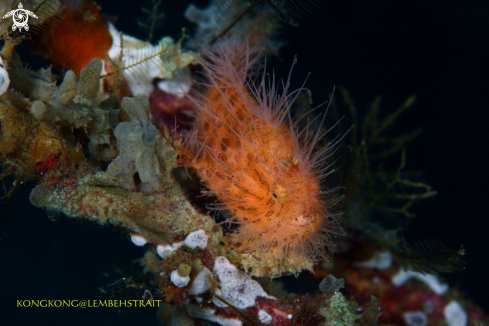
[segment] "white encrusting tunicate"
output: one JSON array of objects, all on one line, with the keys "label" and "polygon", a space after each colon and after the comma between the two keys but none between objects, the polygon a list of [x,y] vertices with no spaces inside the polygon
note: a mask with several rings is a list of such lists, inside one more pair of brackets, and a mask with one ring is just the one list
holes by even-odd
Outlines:
[{"label": "white encrusting tunicate", "polygon": [[192,249],[196,249],[194,248],[199,247],[202,249],[205,249],[207,245],[208,237],[205,232],[204,230],[198,230],[189,234],[183,242],[184,245]]},{"label": "white encrusting tunicate", "polygon": [[156,249],[157,250],[157,254],[163,259],[167,258],[168,257],[176,250],[173,246],[167,245],[158,245]]},{"label": "white encrusting tunicate", "polygon": [[204,267],[203,266],[202,272],[201,270],[194,279],[191,287],[188,293],[190,295],[198,295],[203,293],[207,291],[211,286],[211,284],[208,278],[208,275],[212,276],[212,274],[208,268]]},{"label": "white encrusting tunicate", "polygon": [[149,241],[142,236],[138,234],[135,234],[131,235],[131,241],[137,246],[143,246]]},{"label": "white encrusting tunicate", "polygon": [[427,326],[428,324],[428,318],[424,312],[420,311],[416,311],[412,312],[406,312],[403,314],[403,318],[407,326]]},{"label": "white encrusting tunicate", "polygon": [[[240,309],[244,309],[255,305],[255,301],[257,296],[273,299],[276,299],[266,293],[258,282],[254,281],[249,275],[240,270],[229,262],[225,257],[221,256],[216,258],[214,268],[215,274],[219,277],[220,283],[220,293],[216,292],[216,293],[232,305]],[[219,300],[214,297],[212,301],[217,307],[228,307]]]},{"label": "white encrusting tunicate", "polygon": [[187,66],[181,69],[177,75],[170,79],[162,80],[157,82],[156,86],[167,94],[174,95],[180,98],[184,98],[188,94],[191,89],[192,83],[193,83],[193,79]]},{"label": "white encrusting tunicate", "polygon": [[466,326],[468,322],[468,316],[466,312],[460,304],[456,301],[451,301],[450,303],[445,306],[444,310],[445,322],[446,322],[448,326]]},{"label": "white encrusting tunicate", "polygon": [[158,245],[156,249],[159,256],[164,259],[168,257],[175,251],[182,246],[185,246],[189,248],[194,249],[198,247],[202,249],[205,249],[207,245],[208,237],[204,230],[198,230],[188,234],[185,240],[181,242],[175,243],[172,245]]},{"label": "white encrusting tunicate", "polygon": [[264,324],[267,324],[271,322],[273,317],[264,310],[259,310],[258,315],[259,320]]},{"label": "white encrusting tunicate", "polygon": [[413,277],[423,282],[431,288],[436,294],[440,295],[445,293],[449,288],[448,284],[440,282],[437,276],[429,274],[424,275],[418,272],[410,271],[406,271],[402,268],[396,275],[392,276],[391,281],[392,284],[397,287],[402,285],[406,282]]},{"label": "white encrusting tunicate", "polygon": [[184,277],[181,276],[178,272],[178,270],[173,270],[170,277],[172,282],[178,287],[182,287],[186,286],[189,282],[190,281],[190,277],[188,275]]}]

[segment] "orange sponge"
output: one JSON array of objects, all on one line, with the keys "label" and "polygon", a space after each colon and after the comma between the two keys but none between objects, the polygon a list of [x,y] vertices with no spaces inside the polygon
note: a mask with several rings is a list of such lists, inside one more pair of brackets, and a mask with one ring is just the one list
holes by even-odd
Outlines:
[{"label": "orange sponge", "polygon": [[100,14],[100,7],[89,1],[84,1],[82,7],[78,9],[66,8],[60,14],[63,18],[59,21],[52,24],[42,31],[40,48],[43,54],[47,56],[55,66],[60,67],[64,65],[68,68],[72,70],[78,75],[83,67],[89,63],[92,58],[97,57],[103,59],[112,45],[112,38],[108,30],[108,26],[102,21]]}]

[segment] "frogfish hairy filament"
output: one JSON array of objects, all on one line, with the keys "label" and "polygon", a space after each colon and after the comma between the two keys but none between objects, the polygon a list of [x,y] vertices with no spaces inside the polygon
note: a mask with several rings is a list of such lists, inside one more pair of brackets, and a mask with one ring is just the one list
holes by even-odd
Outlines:
[{"label": "frogfish hairy filament", "polygon": [[338,143],[338,139],[318,150],[313,150],[326,133],[322,127],[326,112],[323,116],[317,131],[311,131],[312,122],[306,124],[305,128],[299,130],[298,125],[305,115],[293,122],[291,116],[291,106],[302,88],[287,94],[290,77],[281,88],[276,86],[274,77],[266,78],[264,73],[258,83],[254,83],[250,76],[257,76],[256,69],[262,58],[259,47],[250,45],[244,40],[233,39],[221,42],[213,50],[206,53],[208,59],[201,62],[210,85],[206,95],[194,96],[198,122],[195,130],[186,134],[179,153],[182,165],[194,168],[208,189],[205,193],[216,196],[220,200],[212,206],[215,210],[223,210],[228,217],[227,222],[238,224],[238,228],[229,236],[234,249],[240,252],[263,253],[273,249],[282,261],[292,255],[314,260],[327,258],[333,236],[343,232],[338,222],[338,214],[332,213],[335,200],[331,194],[335,190],[321,191],[320,181],[333,171],[324,165]]}]

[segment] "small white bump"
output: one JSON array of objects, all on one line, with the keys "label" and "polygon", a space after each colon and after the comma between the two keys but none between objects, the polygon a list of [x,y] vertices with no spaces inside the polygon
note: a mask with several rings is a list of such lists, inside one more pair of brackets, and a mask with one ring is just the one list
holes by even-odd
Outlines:
[{"label": "small white bump", "polygon": [[272,316],[268,314],[265,310],[259,310],[258,315],[259,320],[264,324],[267,324],[271,322],[272,320]]},{"label": "small white bump", "polygon": [[135,234],[131,235],[131,241],[137,246],[143,246],[149,241],[142,236],[138,234]]},{"label": "small white bump", "polygon": [[4,94],[7,90],[9,87],[10,81],[9,76],[2,58],[0,56],[0,95]]},{"label": "small white bump", "polygon": [[170,256],[175,249],[171,246],[167,245],[158,245],[156,249],[159,256],[163,259],[164,259]]},{"label": "small white bump", "polygon": [[181,288],[182,287],[186,286],[189,282],[190,281],[190,277],[189,276],[183,277],[178,273],[178,270],[174,270],[171,274],[171,280],[176,286]]},{"label": "small white bump", "polygon": [[468,321],[468,316],[466,312],[462,306],[456,301],[452,301],[444,307],[444,314],[446,323],[450,326],[463,326],[467,325]]}]

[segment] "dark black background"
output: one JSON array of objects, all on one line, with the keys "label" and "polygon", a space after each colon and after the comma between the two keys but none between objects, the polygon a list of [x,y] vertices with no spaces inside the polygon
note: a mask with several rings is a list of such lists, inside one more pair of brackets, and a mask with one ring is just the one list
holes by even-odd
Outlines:
[{"label": "dark black background", "polygon": [[[307,84],[316,102],[326,100],[334,85],[342,85],[348,89],[359,108],[364,108],[379,94],[383,95],[382,112],[388,114],[414,92],[419,96],[416,104],[405,113],[397,127],[399,133],[421,127],[425,132],[407,146],[407,169],[425,171],[425,180],[440,192],[435,198],[418,204],[413,208],[417,216],[405,234],[411,242],[434,236],[454,248],[464,243],[468,265],[466,271],[446,276],[453,286],[457,286],[478,304],[487,309],[487,282],[488,176],[487,168],[489,140],[487,95],[487,61],[489,57],[489,3],[485,1],[329,1],[302,20],[300,27],[285,29],[281,37],[288,42],[279,58],[270,60],[278,77],[285,78],[295,55],[299,58],[294,71],[293,88],[300,86],[307,73],[312,72]],[[97,288],[123,276],[135,275],[140,268],[132,262],[143,254],[144,250],[133,245],[125,234],[86,222],[63,218],[56,222],[49,221],[44,211],[31,206],[28,200],[29,189],[24,188],[15,195],[9,206],[5,223],[21,222],[11,235],[0,242],[0,325],[7,325],[132,325],[137,324],[156,325],[156,310],[148,308],[128,311],[121,315],[113,309],[15,309],[15,299],[88,299],[103,298]],[[124,32],[142,38],[146,35],[135,26],[144,1],[99,1],[105,14],[118,16],[117,27]],[[181,27],[187,26],[190,30],[193,26],[182,18],[189,1],[163,2],[167,17],[157,36],[179,36]],[[198,6],[205,6],[205,1],[199,1]],[[397,135],[395,128],[390,135]]]}]

